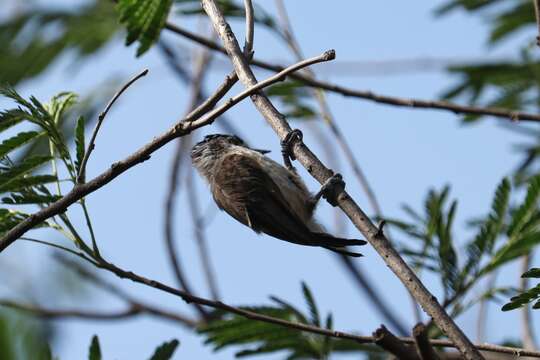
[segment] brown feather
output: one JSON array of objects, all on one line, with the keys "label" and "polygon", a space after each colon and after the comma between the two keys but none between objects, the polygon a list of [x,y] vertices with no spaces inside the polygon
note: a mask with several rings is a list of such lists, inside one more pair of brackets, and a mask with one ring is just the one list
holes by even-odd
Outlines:
[{"label": "brown feather", "polygon": [[225,156],[216,166],[214,179],[211,184],[212,194],[219,207],[241,223],[252,228],[255,232],[263,232],[271,236],[294,243],[311,246],[340,247],[351,245],[362,245],[366,242],[359,240],[350,240],[336,238],[328,234],[312,232],[302,220],[295,213],[291,211],[291,207],[277,185],[262,167],[257,160],[240,153],[233,153]]}]

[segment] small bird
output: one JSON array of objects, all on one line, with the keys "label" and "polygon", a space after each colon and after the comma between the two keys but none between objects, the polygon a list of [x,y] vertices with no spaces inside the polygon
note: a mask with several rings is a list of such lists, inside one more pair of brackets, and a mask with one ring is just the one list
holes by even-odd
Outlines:
[{"label": "small bird", "polygon": [[268,151],[249,148],[238,136],[216,134],[207,136],[192,148],[191,156],[193,165],[208,182],[214,199],[219,208],[227,213],[241,223],[249,227],[257,233],[264,233],[276,238],[300,245],[319,246],[341,254],[356,257],[362,256],[362,254],[346,250],[346,246],[367,244],[365,240],[353,240],[338,238],[324,232],[312,217],[319,198],[324,195],[332,181],[325,184],[317,194],[312,196],[287,157],[288,169],[264,155]]}]

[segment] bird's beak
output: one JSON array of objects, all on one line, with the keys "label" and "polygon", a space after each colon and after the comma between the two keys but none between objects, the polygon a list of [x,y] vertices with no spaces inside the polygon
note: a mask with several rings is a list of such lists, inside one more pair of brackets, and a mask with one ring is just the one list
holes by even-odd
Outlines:
[{"label": "bird's beak", "polygon": [[251,149],[262,154],[266,154],[271,152],[270,150],[258,149]]}]

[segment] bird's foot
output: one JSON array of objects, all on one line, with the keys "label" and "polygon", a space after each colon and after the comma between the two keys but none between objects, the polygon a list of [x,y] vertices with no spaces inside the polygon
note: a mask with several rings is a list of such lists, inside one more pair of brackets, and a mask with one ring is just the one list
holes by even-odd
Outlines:
[{"label": "bird's foot", "polygon": [[290,170],[294,170],[294,167],[292,165],[291,160],[297,160],[292,150],[293,146],[298,142],[302,142],[303,138],[302,132],[298,129],[293,129],[295,130],[291,130],[281,142],[281,150],[285,166]]},{"label": "bird's foot", "polygon": [[315,201],[317,201],[322,197],[324,198],[334,207],[338,205],[338,200],[337,202],[338,197],[344,190],[346,185],[340,173],[336,173],[326,180],[319,191],[315,196]]}]

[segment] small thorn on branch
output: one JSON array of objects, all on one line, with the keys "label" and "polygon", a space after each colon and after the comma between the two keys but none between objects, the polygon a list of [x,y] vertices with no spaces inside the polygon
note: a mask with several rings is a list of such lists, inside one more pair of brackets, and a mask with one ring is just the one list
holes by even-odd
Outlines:
[{"label": "small thorn on branch", "polygon": [[384,236],[384,235],[383,231],[386,224],[386,220],[381,220],[378,226],[378,229],[375,235],[375,237],[380,237]]}]

